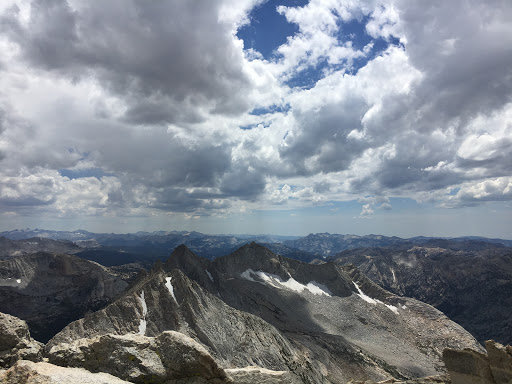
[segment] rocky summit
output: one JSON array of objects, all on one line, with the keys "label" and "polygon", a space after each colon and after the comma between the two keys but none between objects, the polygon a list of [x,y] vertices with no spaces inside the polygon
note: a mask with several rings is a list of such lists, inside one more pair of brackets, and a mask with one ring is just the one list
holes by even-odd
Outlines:
[{"label": "rocky summit", "polygon": [[32,339],[26,322],[8,314],[0,313],[0,368],[4,368],[12,366],[17,361],[21,359],[35,361],[40,361],[42,358],[42,344]]},{"label": "rocky summit", "polygon": [[[52,364],[75,367],[86,367],[93,372],[105,371],[123,379],[136,382],[144,377],[181,379],[171,373],[159,346],[163,340],[189,346],[197,356],[205,356],[211,380],[242,382],[294,383],[345,383],[351,380],[410,380],[447,373],[441,358],[444,348],[484,350],[471,335],[434,308],[416,300],[397,296],[377,286],[352,266],[342,266],[331,263],[312,265],[281,257],[252,242],[227,256],[212,261],[198,257],[185,246],[178,246],[166,263],[157,263],[149,273],[141,275],[120,297],[104,308],[70,324],[49,341],[45,348],[45,354]],[[122,360],[127,368],[117,373],[110,368]],[[109,357],[99,361],[98,352]],[[153,363],[140,364],[145,359]]]}]

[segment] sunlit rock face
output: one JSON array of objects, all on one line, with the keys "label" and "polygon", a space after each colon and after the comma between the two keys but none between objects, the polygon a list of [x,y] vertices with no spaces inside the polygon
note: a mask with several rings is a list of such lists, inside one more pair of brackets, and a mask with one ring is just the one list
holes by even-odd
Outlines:
[{"label": "sunlit rock face", "polygon": [[25,360],[38,361],[42,360],[42,344],[32,339],[26,322],[8,314],[0,313],[0,368],[6,368],[11,366],[21,359]]},{"label": "sunlit rock face", "polygon": [[106,373],[92,373],[82,368],[66,368],[57,366],[44,362],[35,363],[30,361],[22,360],[8,370],[0,373],[0,381],[4,384],[67,384],[71,383],[90,384],[128,384],[131,382],[125,381]]},{"label": "sunlit rock face", "polygon": [[202,345],[181,333],[173,331],[166,331],[155,337],[148,337],[137,334],[115,335],[104,335],[89,339],[80,339],[73,342],[54,345],[47,353],[48,361],[60,366],[77,367],[84,368],[92,372],[106,372],[128,381],[137,383],[154,382],[166,382],[173,380],[192,378],[197,376],[202,378],[206,381],[221,383],[228,381],[228,375],[218,364]]}]

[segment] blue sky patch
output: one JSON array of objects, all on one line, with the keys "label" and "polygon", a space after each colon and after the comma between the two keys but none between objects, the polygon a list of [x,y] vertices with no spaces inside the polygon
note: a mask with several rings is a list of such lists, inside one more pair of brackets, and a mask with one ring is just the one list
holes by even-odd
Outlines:
[{"label": "blue sky patch", "polygon": [[303,6],[308,4],[308,0],[270,0],[253,9],[249,16],[251,22],[238,30],[237,36],[244,41],[244,49],[253,49],[261,53],[265,59],[270,60],[273,58],[275,50],[287,41],[287,36],[292,36],[299,31],[298,25],[292,23],[288,23],[285,17],[277,12],[276,8],[281,5],[290,7]]}]

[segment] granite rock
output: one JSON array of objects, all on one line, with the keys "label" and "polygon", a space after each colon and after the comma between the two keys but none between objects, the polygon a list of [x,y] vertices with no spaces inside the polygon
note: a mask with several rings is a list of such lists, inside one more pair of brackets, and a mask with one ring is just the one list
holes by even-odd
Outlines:
[{"label": "granite rock", "polygon": [[24,360],[39,361],[42,359],[42,344],[32,339],[26,322],[16,317],[4,313],[0,313],[0,367],[6,368],[11,366],[19,360],[24,359]]}]

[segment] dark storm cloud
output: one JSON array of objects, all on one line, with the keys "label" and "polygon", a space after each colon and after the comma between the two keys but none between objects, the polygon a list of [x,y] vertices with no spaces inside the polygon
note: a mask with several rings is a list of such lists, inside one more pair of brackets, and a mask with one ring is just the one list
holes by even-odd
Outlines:
[{"label": "dark storm cloud", "polygon": [[149,131],[133,129],[129,130],[120,126],[117,137],[113,137],[104,144],[97,156],[96,160],[108,170],[127,177],[151,187],[162,187],[167,185],[197,187],[206,186],[215,186],[216,180],[231,167],[231,148],[226,145],[218,145],[200,142],[190,145],[174,135],[162,129]]},{"label": "dark storm cloud", "polygon": [[302,111],[298,110],[292,111],[298,123],[297,131],[286,138],[286,145],[280,148],[281,158],[294,166],[297,174],[302,175],[316,174],[320,172],[327,173],[347,170],[352,160],[368,147],[366,143],[354,141],[347,137],[350,132],[361,128],[361,118],[368,109],[368,105],[363,99],[356,96],[339,102],[329,102],[313,110]]},{"label": "dark storm cloud", "polygon": [[237,197],[243,200],[252,200],[262,194],[266,185],[265,175],[255,170],[245,169],[247,168],[239,167],[225,174],[222,179],[221,184],[221,191],[227,196]]},{"label": "dark storm cloud", "polygon": [[19,14],[15,8],[4,14],[0,22],[2,30],[8,32],[12,40],[17,42],[25,58],[34,66],[61,73],[73,79],[79,79],[94,76],[106,89],[122,98],[129,105],[125,118],[139,124],[150,123],[192,121],[202,119],[203,110],[223,114],[240,113],[248,108],[242,97],[235,97],[248,88],[249,82],[241,70],[242,51],[237,50],[229,33],[231,27],[217,21],[219,2],[209,0],[188,2],[179,1],[151,2],[127,1],[97,1],[85,2],[75,9],[70,7],[65,0],[32,1],[30,17],[26,25],[20,21]]}]

